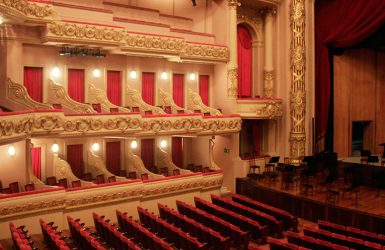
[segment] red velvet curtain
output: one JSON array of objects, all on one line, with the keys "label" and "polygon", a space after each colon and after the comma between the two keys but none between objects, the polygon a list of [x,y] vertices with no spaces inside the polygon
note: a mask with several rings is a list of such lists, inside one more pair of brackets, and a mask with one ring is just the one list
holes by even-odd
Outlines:
[{"label": "red velvet curtain", "polygon": [[70,97],[74,100],[78,102],[84,103],[85,89],[85,77],[84,70],[82,69],[68,69],[68,93]]},{"label": "red velvet curtain", "polygon": [[208,106],[209,104],[209,76],[207,75],[199,75],[199,93],[203,103]]},{"label": "red velvet curtain", "polygon": [[326,132],[328,121],[328,114],[330,102],[331,78],[329,55],[329,48],[345,48],[353,46],[363,41],[380,28],[385,22],[385,1],[381,0],[336,0],[332,1],[318,0],[315,3],[315,112],[316,138],[319,150],[323,150],[322,143]]},{"label": "red velvet curtain", "polygon": [[182,74],[173,74],[173,97],[174,101],[178,106],[183,108],[184,106],[184,75]]},{"label": "red velvet curtain", "polygon": [[34,100],[38,102],[42,102],[42,98],[43,88],[42,90],[43,82],[43,68],[39,67],[24,67],[24,86],[25,86],[30,97]]},{"label": "red velvet curtain", "polygon": [[172,137],[172,160],[175,165],[179,167],[183,167],[183,141],[182,137]]},{"label": "red velvet curtain", "polygon": [[141,142],[141,158],[144,164],[147,169],[152,169],[154,165],[154,139],[142,139]]},{"label": "red velvet curtain", "polygon": [[41,179],[41,147],[35,147],[31,149],[31,153],[32,167],[33,174],[38,178]]},{"label": "red velvet curtain", "polygon": [[152,72],[143,72],[142,75],[142,99],[147,103],[151,105],[154,105],[154,101],[155,85],[155,74]]},{"label": "red velvet curtain", "polygon": [[110,142],[107,142],[106,145],[106,165],[108,170],[115,175],[118,175],[119,173],[121,161],[120,148],[121,144],[120,141],[114,141]]},{"label": "red velvet curtain", "polygon": [[238,97],[252,97],[252,47],[251,45],[252,41],[252,37],[250,33],[246,27],[242,25],[238,25],[237,30],[237,34],[238,40],[237,44],[238,62]]},{"label": "red velvet curtain", "polygon": [[77,144],[75,145],[67,145],[67,162],[70,164],[73,174],[79,178],[81,178],[83,175],[84,170],[83,155],[83,144]]},{"label": "red velvet curtain", "polygon": [[119,106],[121,105],[121,90],[122,86],[121,81],[121,72],[119,71],[107,71],[107,94],[108,98],[110,101],[112,103]]}]

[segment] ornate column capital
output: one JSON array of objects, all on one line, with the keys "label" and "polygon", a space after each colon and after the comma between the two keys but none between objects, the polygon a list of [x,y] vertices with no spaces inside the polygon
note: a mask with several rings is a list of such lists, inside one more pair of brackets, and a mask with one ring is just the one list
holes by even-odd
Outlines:
[{"label": "ornate column capital", "polygon": [[228,97],[231,98],[237,98],[238,94],[238,68],[236,67],[237,68],[232,68],[228,69],[227,73],[228,79]]},{"label": "ornate column capital", "polygon": [[228,0],[228,6],[234,8],[236,8],[242,5],[241,4],[238,0]]},{"label": "ornate column capital", "polygon": [[274,7],[264,7],[260,9],[259,10],[260,14],[263,15],[267,16],[270,15],[276,15],[277,11],[278,10]]},{"label": "ornate column capital", "polygon": [[269,98],[270,98],[273,96],[274,82],[274,72],[273,70],[267,71],[269,70],[264,70],[263,74],[264,82],[264,87],[263,94],[264,92],[264,97]]}]

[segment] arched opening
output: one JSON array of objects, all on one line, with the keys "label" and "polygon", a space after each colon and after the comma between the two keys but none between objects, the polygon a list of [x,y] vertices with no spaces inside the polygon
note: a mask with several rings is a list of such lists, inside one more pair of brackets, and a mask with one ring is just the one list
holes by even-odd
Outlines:
[{"label": "arched opening", "polygon": [[253,61],[252,54],[252,36],[250,32],[246,26],[240,23],[237,27],[237,36],[238,40],[237,44],[238,62],[238,98],[245,98],[252,97],[252,59]]}]

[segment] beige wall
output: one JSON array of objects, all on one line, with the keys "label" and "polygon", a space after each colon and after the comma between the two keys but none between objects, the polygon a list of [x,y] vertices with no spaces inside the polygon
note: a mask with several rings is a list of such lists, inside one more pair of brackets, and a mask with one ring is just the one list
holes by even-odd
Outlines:
[{"label": "beige wall", "polygon": [[[21,190],[23,190],[25,185],[27,181],[26,156],[25,151],[26,153],[26,145],[25,141],[20,141],[11,144],[5,145],[0,146],[0,157],[1,161],[0,168],[0,179],[4,188],[8,187],[9,183],[18,181],[20,185]],[[8,149],[11,145],[15,147],[17,153],[13,156],[8,155]]]}]

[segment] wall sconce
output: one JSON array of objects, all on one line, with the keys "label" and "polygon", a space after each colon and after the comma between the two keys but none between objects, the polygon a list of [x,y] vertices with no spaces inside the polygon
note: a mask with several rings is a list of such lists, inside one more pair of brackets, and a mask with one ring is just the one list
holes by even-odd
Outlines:
[{"label": "wall sconce", "polygon": [[165,71],[161,73],[161,79],[166,80],[168,79],[168,76],[167,71],[166,73]]},{"label": "wall sconce", "polygon": [[94,69],[92,73],[95,78],[99,78],[101,74],[100,70],[98,69]]},{"label": "wall sconce", "polygon": [[55,144],[52,145],[51,149],[53,153],[57,153],[59,150],[59,145],[55,143]]},{"label": "wall sconce", "polygon": [[0,16],[0,25],[3,24],[3,20],[4,21],[2,16]]},{"label": "wall sconce", "polygon": [[51,76],[56,78],[57,77],[61,76],[60,75],[60,69],[58,67],[54,67],[51,71]]},{"label": "wall sconce", "polygon": [[92,151],[96,152],[99,151],[100,147],[99,143],[95,143],[97,142],[93,143],[91,147]]},{"label": "wall sconce", "polygon": [[130,78],[132,79],[136,79],[137,77],[137,75],[136,70],[135,72],[134,70],[130,72]]},{"label": "wall sconce", "polygon": [[7,151],[10,156],[14,156],[16,152],[16,150],[14,146],[12,145],[9,146]]},{"label": "wall sconce", "polygon": [[167,141],[165,140],[161,140],[160,145],[161,149],[162,147],[163,149],[167,147]]},{"label": "wall sconce", "polygon": [[193,81],[197,78],[196,77],[195,73],[191,73],[189,76],[189,80]]},{"label": "wall sconce", "polygon": [[136,149],[138,145],[136,140],[133,140],[131,143],[131,147],[132,149]]}]

